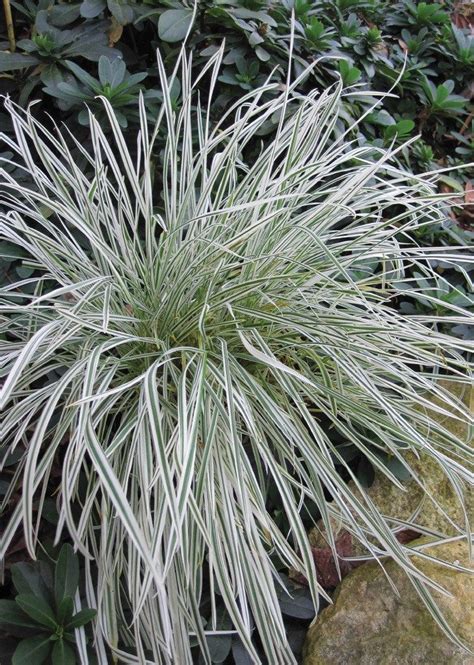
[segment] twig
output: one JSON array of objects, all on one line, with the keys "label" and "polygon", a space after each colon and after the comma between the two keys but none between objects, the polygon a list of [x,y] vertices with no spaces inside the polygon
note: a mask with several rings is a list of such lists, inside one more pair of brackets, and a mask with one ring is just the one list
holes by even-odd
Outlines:
[{"label": "twig", "polygon": [[474,117],[474,111],[470,113],[467,118],[464,122],[461,128],[459,133],[463,135],[464,133],[467,129],[469,124]]},{"label": "twig", "polygon": [[3,0],[4,13],[8,39],[9,41],[10,51],[14,53],[16,46],[14,28],[11,9],[10,0]]}]

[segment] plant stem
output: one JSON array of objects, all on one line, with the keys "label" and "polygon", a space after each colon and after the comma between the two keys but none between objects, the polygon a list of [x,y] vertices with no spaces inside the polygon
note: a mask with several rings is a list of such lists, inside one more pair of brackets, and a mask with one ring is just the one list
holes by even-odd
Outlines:
[{"label": "plant stem", "polygon": [[16,47],[14,28],[11,9],[10,0],[3,0],[4,13],[7,32],[9,43],[11,53],[14,52]]}]

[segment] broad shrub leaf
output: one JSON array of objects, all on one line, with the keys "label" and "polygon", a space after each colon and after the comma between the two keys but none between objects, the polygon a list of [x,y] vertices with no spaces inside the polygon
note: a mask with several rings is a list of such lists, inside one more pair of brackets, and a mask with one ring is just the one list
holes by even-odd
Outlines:
[{"label": "broad shrub leaf", "polygon": [[71,620],[73,615],[74,607],[74,603],[72,597],[66,595],[61,601],[58,606],[56,614],[57,620],[60,625],[67,625]]},{"label": "broad shrub leaf", "polygon": [[82,0],[80,7],[80,11],[81,15],[85,18],[94,18],[98,16],[106,7],[106,0]]},{"label": "broad shrub leaf", "polygon": [[232,657],[235,665],[254,665],[254,662],[250,656],[239,638],[234,638],[232,641]]},{"label": "broad shrub leaf", "polygon": [[310,594],[306,590],[298,589],[289,596],[284,595],[280,596],[280,605],[283,613],[290,617],[307,620],[315,618],[315,607]]},{"label": "broad shrub leaf", "polygon": [[38,630],[38,624],[33,619],[20,609],[16,602],[12,600],[0,599],[0,628],[6,632],[16,636],[23,637],[27,634],[29,630]]},{"label": "broad shrub leaf", "polygon": [[78,559],[73,550],[72,546],[68,544],[64,544],[61,549],[55,568],[55,577],[54,584],[56,605],[58,608],[64,598],[68,597],[73,598],[77,589],[79,582],[79,564]]},{"label": "broad shrub leaf", "polygon": [[158,23],[158,33],[160,38],[166,42],[178,42],[184,39],[191,24],[193,13],[191,9],[171,9],[161,13]]},{"label": "broad shrub leaf", "polygon": [[232,645],[232,635],[214,635],[210,636],[207,636],[207,642],[213,663],[223,663],[230,653]]},{"label": "broad shrub leaf", "polygon": [[66,627],[69,630],[75,629],[85,625],[91,621],[96,615],[96,610],[91,608],[85,608],[76,613],[67,624]]},{"label": "broad shrub leaf", "polygon": [[15,651],[12,660],[12,665],[42,665],[43,663],[47,663],[51,652],[52,644],[48,636],[38,636],[25,639],[20,642]]},{"label": "broad shrub leaf", "polygon": [[134,12],[133,8],[130,3],[126,0],[107,0],[107,4],[108,8],[112,15],[119,24],[124,25],[132,22],[134,18]]},{"label": "broad shrub leaf", "polygon": [[52,578],[50,569],[45,562],[40,561],[36,562],[18,562],[12,566],[12,577],[15,588],[19,594],[31,594],[39,597],[48,602],[52,601],[51,594]]},{"label": "broad shrub leaf", "polygon": [[52,651],[51,658],[51,665],[76,665],[76,659],[74,649],[63,639],[58,639],[54,644]]},{"label": "broad shrub leaf", "polygon": [[0,52],[0,71],[5,72],[28,68],[37,65],[41,61],[36,56],[17,53],[8,53]]},{"label": "broad shrub leaf", "polygon": [[55,630],[58,624],[53,609],[42,598],[34,596],[30,594],[20,594],[14,599],[24,612],[36,622],[53,630]]}]

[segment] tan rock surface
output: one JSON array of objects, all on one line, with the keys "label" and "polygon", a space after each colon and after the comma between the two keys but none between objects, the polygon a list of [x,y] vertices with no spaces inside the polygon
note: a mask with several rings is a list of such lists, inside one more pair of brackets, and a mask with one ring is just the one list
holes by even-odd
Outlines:
[{"label": "tan rock surface", "polygon": [[[380,472],[376,472],[375,480],[366,493],[378,508],[383,515],[408,521],[421,504],[421,508],[416,519],[417,524],[447,535],[460,535],[460,533],[414,480],[404,482],[405,491],[401,490]],[[407,453],[406,459],[423,483],[428,493],[432,495],[452,521],[462,529],[464,528],[464,518],[461,506],[451,484],[440,467],[431,456],[421,455],[418,460],[413,454]],[[469,442],[468,426],[454,418],[441,417],[433,411],[432,416],[462,440]],[[444,387],[463,400],[466,405],[472,409],[474,405],[474,388],[469,389],[465,386],[448,382],[440,382]],[[320,548],[328,546],[321,523],[319,529],[312,529],[309,535],[311,546]],[[465,486],[465,499],[467,512],[474,523],[474,486]],[[360,555],[365,553],[361,545],[354,541],[354,554]],[[334,532],[340,537],[340,526],[334,520]],[[353,491],[357,492],[355,486],[350,482]],[[474,444],[472,438],[469,443]]]},{"label": "tan rock surface", "polygon": [[[435,623],[405,574],[392,560],[384,564],[400,594],[400,598],[395,595],[378,563],[374,562],[365,564],[351,572],[340,585],[336,592],[333,605],[325,608],[309,631],[305,646],[304,665],[474,665],[474,655],[461,649],[449,640]],[[416,556],[414,561],[418,568],[449,591],[453,597],[447,597],[437,592],[432,592],[447,620],[458,636],[474,651],[474,575],[449,569]],[[424,550],[437,558],[469,567],[468,547],[466,541],[454,541]],[[413,546],[430,540],[425,538],[414,541]]]}]

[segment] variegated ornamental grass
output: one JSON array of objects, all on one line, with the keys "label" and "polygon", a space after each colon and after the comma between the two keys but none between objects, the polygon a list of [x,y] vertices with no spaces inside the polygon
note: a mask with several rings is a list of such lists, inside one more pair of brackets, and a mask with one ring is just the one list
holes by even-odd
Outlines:
[{"label": "variegated ornamental grass", "polygon": [[[270,663],[294,663],[277,597],[277,561],[306,575],[317,606],[320,589],[301,516],[302,505],[311,498],[318,506],[330,537],[335,517],[377,557],[388,555],[403,567],[439,624],[450,632],[431,595],[432,586],[411,563],[410,547],[399,543],[394,533],[401,525],[381,515],[368,498],[335,443],[334,434],[358,447],[393,483],[398,483],[376,450],[388,452],[409,469],[406,451],[434,456],[462,500],[473,450],[430,415],[436,395],[446,404],[435,411],[473,421],[463,404],[437,384],[439,374],[467,384],[472,379],[467,358],[473,344],[436,332],[442,317],[401,316],[392,305],[400,289],[411,290],[410,269],[441,283],[443,278],[431,268],[431,260],[457,261],[458,248],[420,248],[410,239],[412,230],[443,220],[442,196],[436,194],[436,174],[412,177],[398,167],[395,150],[350,143],[349,134],[335,131],[343,92],[340,87],[303,97],[294,92],[296,82],[268,102],[264,87],[248,94],[213,128],[208,108],[201,108],[186,58],[169,79],[158,59],[164,102],[154,129],[140,104],[141,128],[132,156],[108,103],[104,101],[111,127],[109,134],[90,116],[93,151],[78,146],[89,167],[80,169],[59,132],[47,129],[7,100],[17,139],[2,138],[14,154],[12,162],[32,180],[20,183],[2,169],[0,238],[25,250],[38,275],[1,289],[1,366],[4,441],[26,448],[16,478],[23,492],[0,541],[1,557],[21,529],[32,557],[41,534],[41,513],[53,460],[60,461],[58,537],[66,531],[85,560],[87,603],[98,608],[95,646],[100,662],[106,663],[105,643],[126,663],[191,664],[191,639],[210,662],[199,606],[205,587],[210,589],[212,605],[221,598],[254,663],[261,662],[251,638],[257,632]],[[281,119],[275,136],[252,162],[246,161],[246,149],[259,141],[259,130],[274,113]],[[269,485],[276,490],[291,528],[281,532],[265,504]],[[174,75],[182,80],[182,105],[174,110],[170,94]],[[207,76],[212,90],[222,57],[217,53],[201,76]],[[468,324],[470,315],[459,307],[446,305],[452,321]],[[157,137],[166,138],[166,148],[158,161],[152,148]],[[342,480],[336,464],[346,466],[357,492]],[[364,271],[364,265],[378,264],[377,271]],[[424,298],[436,299],[435,291],[422,293]]]}]

